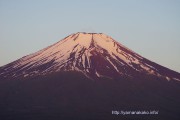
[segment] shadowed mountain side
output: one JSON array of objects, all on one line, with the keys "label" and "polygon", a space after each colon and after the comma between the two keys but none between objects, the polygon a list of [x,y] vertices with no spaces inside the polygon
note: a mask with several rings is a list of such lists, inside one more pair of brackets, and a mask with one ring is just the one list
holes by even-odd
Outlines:
[{"label": "shadowed mountain side", "polygon": [[[89,79],[80,72],[60,72],[49,75],[15,80],[1,80],[0,83],[0,118],[3,120],[15,120],[19,119],[34,120],[57,120],[61,119],[70,120],[74,119],[83,120],[107,120],[118,119],[125,120],[134,119],[151,120],[160,119],[167,120],[171,119],[174,120],[179,120],[180,102],[179,103],[180,97],[179,93],[180,91],[180,83],[175,81],[169,81],[155,77],[151,76],[140,76],[135,79],[124,78],[120,77],[113,80],[111,79],[103,78],[96,80]],[[143,110],[147,111],[152,110],[158,110],[160,114],[156,115],[112,115],[112,110]]]}]

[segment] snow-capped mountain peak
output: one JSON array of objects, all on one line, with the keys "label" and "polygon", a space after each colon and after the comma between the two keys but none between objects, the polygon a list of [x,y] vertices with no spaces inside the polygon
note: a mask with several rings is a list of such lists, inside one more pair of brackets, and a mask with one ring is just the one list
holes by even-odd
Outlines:
[{"label": "snow-capped mountain peak", "polygon": [[165,78],[168,80],[173,79],[180,80],[180,75],[177,73],[161,66],[150,61],[144,58],[121,44],[114,40],[109,36],[102,33],[89,33],[77,32],[79,33],[72,34],[54,44],[35,53],[31,54],[11,63],[4,66],[0,68],[0,76],[5,77],[24,77],[42,75],[49,74],[54,72],[65,71],[69,71],[73,70],[82,72],[87,76],[91,78],[97,78],[104,77],[113,78],[119,76],[135,77],[138,74],[145,74],[152,75]]}]

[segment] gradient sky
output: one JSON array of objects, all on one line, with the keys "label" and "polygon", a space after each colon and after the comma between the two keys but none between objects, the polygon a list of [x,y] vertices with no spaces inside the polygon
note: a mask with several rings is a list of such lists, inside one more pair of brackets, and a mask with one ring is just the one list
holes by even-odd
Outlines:
[{"label": "gradient sky", "polygon": [[129,48],[146,58],[171,69],[180,72],[180,0],[0,0],[0,66],[4,65],[28,54],[35,52],[56,42],[73,33],[80,32],[98,32],[105,33]]}]

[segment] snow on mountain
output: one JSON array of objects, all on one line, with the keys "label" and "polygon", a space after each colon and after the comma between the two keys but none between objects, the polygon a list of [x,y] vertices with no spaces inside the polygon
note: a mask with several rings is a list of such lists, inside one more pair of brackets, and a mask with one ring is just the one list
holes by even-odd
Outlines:
[{"label": "snow on mountain", "polygon": [[104,77],[113,78],[119,76],[135,77],[137,74],[148,75],[153,75],[164,78],[168,80],[174,79],[180,81],[180,74],[161,66],[146,59],[124,46],[113,39],[111,37],[101,33],[80,33],[80,32],[68,36],[62,40],[52,45],[37,52],[24,57],[17,60],[0,68],[0,77],[27,77],[31,76],[44,75],[56,72],[63,71],[69,71],[73,70],[83,72],[87,77],[94,78]]}]

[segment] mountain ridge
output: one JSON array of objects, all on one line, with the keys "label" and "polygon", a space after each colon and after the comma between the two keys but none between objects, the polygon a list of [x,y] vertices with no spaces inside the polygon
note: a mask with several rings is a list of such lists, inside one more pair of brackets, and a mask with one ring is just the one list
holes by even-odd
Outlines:
[{"label": "mountain ridge", "polygon": [[[4,120],[16,119],[19,120],[23,119],[32,120],[70,120],[74,119],[83,120],[129,120],[133,119],[152,120],[158,119],[169,120],[179,120],[180,102],[180,95],[178,94],[180,91],[180,74],[176,72],[155,63],[141,56],[122,45],[111,38],[103,34],[96,34],[76,33],[70,35],[62,40],[39,51],[26,56],[4,66],[0,68],[0,118]],[[148,112],[153,111],[158,111],[158,114],[153,114],[119,115],[112,114],[112,111],[144,111]]]}]

